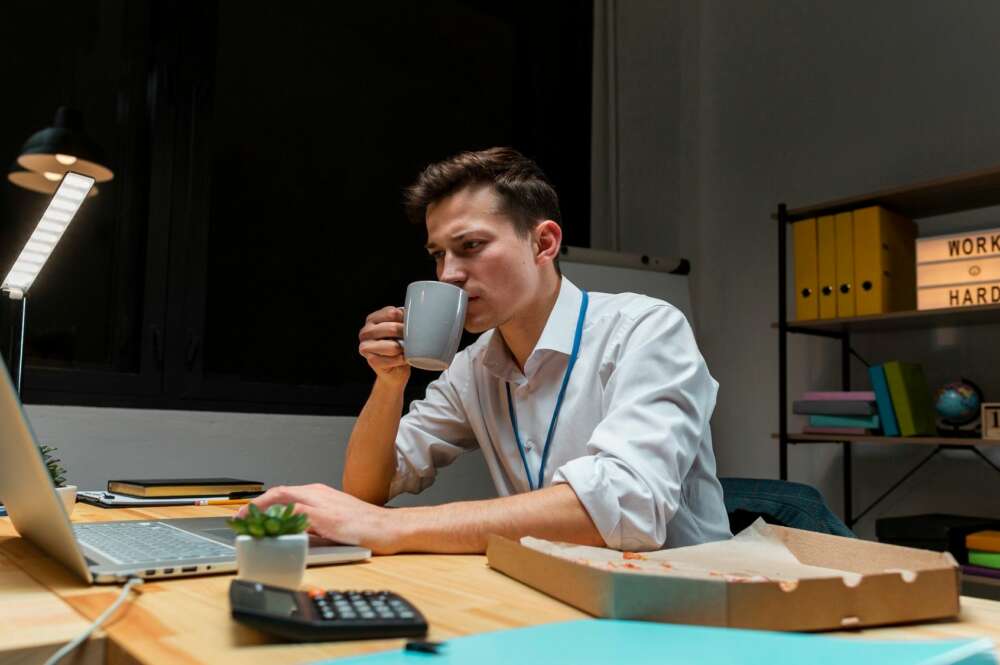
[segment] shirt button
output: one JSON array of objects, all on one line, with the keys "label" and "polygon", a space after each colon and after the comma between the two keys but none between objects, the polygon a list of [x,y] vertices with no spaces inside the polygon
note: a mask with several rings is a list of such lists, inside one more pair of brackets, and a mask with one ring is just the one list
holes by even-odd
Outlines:
[{"label": "shirt button", "polygon": [[526,449],[531,450],[534,448],[534,442],[530,439],[525,442],[525,445]]}]

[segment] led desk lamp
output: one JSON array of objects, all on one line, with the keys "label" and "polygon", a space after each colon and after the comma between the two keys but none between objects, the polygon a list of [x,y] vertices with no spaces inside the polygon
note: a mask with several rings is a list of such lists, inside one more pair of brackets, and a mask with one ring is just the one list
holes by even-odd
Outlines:
[{"label": "led desk lamp", "polygon": [[20,317],[19,330],[15,337],[14,351],[10,364],[14,370],[12,379],[19,395],[22,382],[26,316],[26,294],[40,272],[85,199],[94,187],[95,177],[67,171],[62,177],[49,204],[25,246],[0,286],[0,292],[6,293],[11,299],[20,303]]}]

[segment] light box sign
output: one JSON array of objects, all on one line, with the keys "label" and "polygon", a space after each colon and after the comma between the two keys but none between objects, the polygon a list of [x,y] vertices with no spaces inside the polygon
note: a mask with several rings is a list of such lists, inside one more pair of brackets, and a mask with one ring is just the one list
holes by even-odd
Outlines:
[{"label": "light box sign", "polygon": [[966,233],[916,239],[916,263],[917,305],[919,310],[1000,304],[1000,228]]}]

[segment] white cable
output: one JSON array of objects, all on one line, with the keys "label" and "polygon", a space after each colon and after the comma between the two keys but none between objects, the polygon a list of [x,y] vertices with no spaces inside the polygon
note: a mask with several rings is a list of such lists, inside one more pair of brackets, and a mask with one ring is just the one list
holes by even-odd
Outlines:
[{"label": "white cable", "polygon": [[89,637],[93,631],[97,629],[106,619],[114,613],[127,597],[131,588],[140,583],[144,580],[137,577],[132,577],[127,580],[118,598],[82,633],[73,640],[65,645],[49,658],[43,665],[54,665],[60,660],[71,652]]}]

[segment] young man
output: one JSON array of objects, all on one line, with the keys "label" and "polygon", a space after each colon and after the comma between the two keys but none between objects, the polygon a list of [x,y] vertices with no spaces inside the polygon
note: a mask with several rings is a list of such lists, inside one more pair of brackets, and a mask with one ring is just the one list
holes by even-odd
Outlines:
[{"label": "young man", "polygon": [[[254,501],[260,506],[291,502],[309,516],[314,532],[335,541],[366,546],[379,554],[403,551],[482,552],[491,532],[517,539],[523,535],[637,551],[689,545],[730,537],[708,426],[719,386],[710,375],[684,316],[670,304],[640,295],[585,294],[560,274],[557,261],[562,237],[557,194],[535,164],[512,149],[498,148],[460,155],[428,167],[407,192],[408,213],[427,226],[427,249],[435,261],[438,279],[458,286],[470,295],[465,328],[482,336],[464,350],[401,419],[404,388],[411,372],[402,354],[403,311],[393,306],[371,313],[360,333],[360,351],[376,374],[375,384],[350,438],[341,492],[324,485],[273,488]],[[401,492],[420,492],[433,482],[438,469],[477,446],[482,452],[500,498],[427,507],[386,509],[384,503]]]}]

